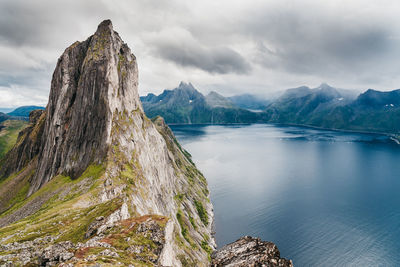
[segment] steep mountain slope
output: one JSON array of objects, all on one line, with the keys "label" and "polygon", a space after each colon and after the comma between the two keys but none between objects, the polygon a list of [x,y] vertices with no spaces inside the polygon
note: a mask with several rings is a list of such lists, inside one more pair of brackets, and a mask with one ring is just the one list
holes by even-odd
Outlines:
[{"label": "steep mountain slope", "polygon": [[400,133],[400,90],[395,90],[387,92],[382,92],[369,89],[363,93],[354,101],[344,106],[338,107],[325,114],[323,120],[325,125],[331,124],[333,128],[365,131],[380,132],[398,134]]},{"label": "steep mountain slope", "polygon": [[22,117],[29,118],[29,115],[31,111],[36,110],[43,110],[46,108],[39,106],[22,106],[17,108],[11,112],[7,113],[8,115],[18,117]]},{"label": "steep mountain slope", "polygon": [[265,122],[272,122],[307,125],[325,128],[373,132],[378,132],[396,134],[400,133],[400,90],[395,90],[387,92],[383,92],[370,89],[354,98],[354,92],[337,89],[322,83],[320,87],[313,89],[306,87],[301,87],[287,90],[281,97],[269,105],[266,109]]},{"label": "steep mountain slope", "polygon": [[213,108],[217,107],[230,108],[235,108],[235,105],[228,99],[214,91],[211,91],[210,93],[205,96],[206,102],[209,106]]},{"label": "steep mountain slope", "polygon": [[222,123],[248,123],[260,121],[258,114],[236,107],[226,98],[214,92],[212,92],[206,97],[196,90],[191,83],[187,84],[182,81],[179,86],[173,90],[166,90],[161,94],[157,96],[153,94],[149,94],[141,98],[144,110],[149,117],[162,116],[167,123]]},{"label": "steep mountain slope", "polygon": [[136,58],[112,27],[111,21],[104,21],[99,25],[95,34],[82,42],[76,42],[66,49],[58,61],[53,76],[49,101],[46,111],[32,112],[29,127],[22,131],[14,147],[9,151],[0,167],[1,184],[0,189],[0,263],[12,262],[17,265],[53,265],[62,262],[78,265],[101,263],[106,265],[141,266],[161,265],[166,266],[208,266],[209,255],[214,245],[211,228],[213,217],[206,180],[192,162],[188,153],[181,148],[162,118],[148,119],[144,113],[137,91],[138,75]]},{"label": "steep mountain slope", "polygon": [[336,107],[348,104],[352,99],[346,97],[338,90],[326,84],[322,84],[313,90],[307,87],[301,87],[287,90],[282,96],[268,106],[265,111],[269,122],[291,123],[304,124],[308,124],[312,125],[317,124],[322,115],[330,111]]},{"label": "steep mountain slope", "polygon": [[206,119],[206,114],[208,111],[208,107],[205,99],[203,95],[195,89],[191,83],[187,84],[188,83],[181,82],[177,88],[173,90],[165,90],[161,95],[156,96],[152,94],[141,98],[146,115],[150,117],[155,117],[159,115],[165,119],[167,123],[189,123],[198,122],[203,123]]}]

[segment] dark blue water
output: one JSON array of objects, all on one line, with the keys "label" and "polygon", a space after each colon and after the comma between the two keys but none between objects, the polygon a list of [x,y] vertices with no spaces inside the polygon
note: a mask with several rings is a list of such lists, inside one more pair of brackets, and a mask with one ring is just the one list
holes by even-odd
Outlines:
[{"label": "dark blue water", "polygon": [[181,144],[192,154],[195,163],[208,180],[215,211],[216,237],[219,246],[231,242],[244,235],[252,235],[276,243],[283,257],[293,259],[295,266],[400,266],[400,147],[384,136],[323,131],[298,127],[288,127],[269,125],[249,125],[245,126],[172,126],[173,130]]}]

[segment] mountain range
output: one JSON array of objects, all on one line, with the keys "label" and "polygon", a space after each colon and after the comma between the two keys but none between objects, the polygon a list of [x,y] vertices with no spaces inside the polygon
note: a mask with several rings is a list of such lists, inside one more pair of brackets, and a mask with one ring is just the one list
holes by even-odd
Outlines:
[{"label": "mountain range", "polygon": [[251,111],[238,107],[229,99],[215,92],[211,92],[205,96],[195,89],[191,83],[187,83],[181,82],[178,87],[172,90],[165,90],[159,95],[149,94],[140,98],[144,109],[148,117],[162,116],[167,123],[186,123],[205,124],[209,123],[213,124],[230,123],[250,123],[259,122],[259,116]]},{"label": "mountain range", "polygon": [[0,112],[0,123],[6,120],[29,120],[29,115],[31,111],[36,110],[43,110],[46,108],[39,106],[22,106],[15,109],[10,112],[6,113]]},{"label": "mountain range", "polygon": [[399,103],[400,99],[400,90],[395,90],[387,92],[383,92],[369,89],[355,97],[351,92],[336,89],[325,84],[317,88],[311,89],[302,87],[286,91],[280,98],[268,106],[264,111],[267,115],[265,121],[270,122],[305,125],[331,129],[335,129],[396,134],[400,133],[400,107]]},{"label": "mountain range", "polygon": [[[335,88],[324,83],[315,89],[304,86],[286,90],[278,97],[274,99],[262,99],[251,95],[243,96],[225,97],[213,91],[205,96],[195,89],[192,84],[181,83],[178,88],[171,90],[166,90],[158,96],[150,94],[142,98],[144,110],[149,117],[159,115],[165,117],[168,123],[255,123],[253,122],[292,124],[333,129],[386,133],[397,135],[400,131],[400,90],[385,92],[370,89],[359,95],[357,91]],[[263,108],[257,112],[252,110]],[[219,115],[216,120],[215,113]]]}]

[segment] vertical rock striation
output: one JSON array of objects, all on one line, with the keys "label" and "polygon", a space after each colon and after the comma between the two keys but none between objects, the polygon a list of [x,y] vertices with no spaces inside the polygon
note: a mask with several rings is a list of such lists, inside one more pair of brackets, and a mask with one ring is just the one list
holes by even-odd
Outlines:
[{"label": "vertical rock striation", "polygon": [[42,185],[51,179],[56,174],[63,173],[75,178],[80,176],[90,163],[97,162],[103,162],[106,158],[111,142],[111,132],[114,114],[118,112],[130,113],[136,110],[142,110],[137,90],[138,76],[136,59],[112,27],[111,21],[106,20],[99,25],[95,34],[82,43],[77,42],[67,48],[59,59],[53,76],[47,109],[45,130],[43,136],[44,148],[40,151],[37,171],[34,177],[30,193],[34,192]]},{"label": "vertical rock striation", "polygon": [[[78,264],[107,257],[108,261],[163,266],[208,266],[214,243],[211,229],[213,214],[206,180],[190,159],[190,154],[183,150],[161,117],[151,121],[145,116],[138,95],[138,73],[136,59],[129,48],[113,29],[111,21],[106,20],[99,25],[94,35],[82,42],[76,42],[66,49],[58,61],[53,76],[49,101],[46,110],[18,141],[7,157],[16,159],[9,164],[0,166],[0,172],[5,179],[2,185],[3,192],[10,188],[21,188],[1,202],[0,226],[7,226],[0,231],[0,249],[2,253],[0,263],[12,258],[22,264],[55,264],[62,262]],[[99,252],[103,247],[109,250]]]}]

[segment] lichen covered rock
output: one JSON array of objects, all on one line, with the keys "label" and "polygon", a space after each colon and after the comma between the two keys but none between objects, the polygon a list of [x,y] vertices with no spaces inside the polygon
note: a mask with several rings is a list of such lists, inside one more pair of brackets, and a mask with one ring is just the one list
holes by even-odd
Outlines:
[{"label": "lichen covered rock", "polygon": [[211,267],[220,267],[224,266],[231,267],[257,267],[268,266],[272,267],[277,266],[288,267],[292,267],[293,265],[292,261],[280,258],[280,253],[276,245],[270,242],[266,242],[262,241],[258,238],[256,238],[245,236],[236,241],[225,246],[213,253]]}]

